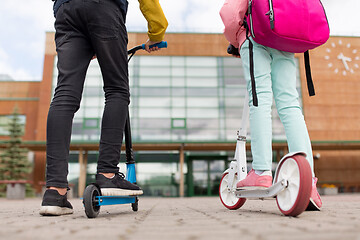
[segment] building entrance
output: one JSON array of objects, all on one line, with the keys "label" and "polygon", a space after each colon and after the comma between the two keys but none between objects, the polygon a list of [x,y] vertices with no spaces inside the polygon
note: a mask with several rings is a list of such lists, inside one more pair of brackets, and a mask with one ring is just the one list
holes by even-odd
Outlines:
[{"label": "building entrance", "polygon": [[222,174],[225,169],[227,157],[225,156],[192,156],[188,158],[188,177],[187,175],[188,196],[214,196],[218,195],[218,190]]}]

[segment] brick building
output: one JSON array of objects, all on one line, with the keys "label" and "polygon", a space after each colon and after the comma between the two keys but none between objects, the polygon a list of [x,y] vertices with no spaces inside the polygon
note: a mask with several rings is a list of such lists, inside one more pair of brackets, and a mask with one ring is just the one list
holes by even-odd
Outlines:
[{"label": "brick building", "polygon": [[[245,91],[245,82],[240,60],[230,57],[226,54],[227,42],[221,34],[166,34],[168,49],[151,54],[139,51],[129,64],[131,96],[130,114],[137,169],[138,181],[143,187],[147,195],[172,196],[216,195],[221,173],[227,166],[234,153],[237,129],[240,125],[241,113]],[[316,93],[316,97],[309,97],[307,91],[303,59],[301,55],[297,55],[298,73],[298,88],[302,101],[303,109],[313,147],[315,159],[315,171],[320,184],[335,184],[343,191],[360,191],[360,38],[352,37],[331,37],[329,41],[323,46],[311,51],[311,64]],[[32,177],[39,191],[39,182],[44,181],[45,171],[45,149],[47,112],[57,77],[54,33],[47,33],[44,62],[43,79],[37,82],[0,81],[0,140],[8,138],[4,126],[14,107],[18,107],[25,128],[24,145],[34,152],[34,169]],[[80,193],[87,182],[92,180],[97,158],[97,142],[99,138],[99,128],[103,104],[102,81],[98,63],[95,59],[89,66],[80,110],[75,115],[73,129],[69,181],[75,184]],[[287,152],[284,131],[274,108],[273,113],[274,163]],[[129,47],[143,43],[147,37],[145,33],[129,33]]]}]

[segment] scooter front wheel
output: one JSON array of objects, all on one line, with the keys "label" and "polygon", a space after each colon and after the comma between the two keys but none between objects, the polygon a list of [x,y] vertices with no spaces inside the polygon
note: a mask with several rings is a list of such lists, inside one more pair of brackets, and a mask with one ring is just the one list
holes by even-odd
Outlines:
[{"label": "scooter front wheel", "polygon": [[245,203],[246,199],[244,198],[240,198],[236,197],[235,193],[236,187],[236,176],[234,176],[233,183],[233,187],[232,185],[229,189],[228,187],[229,177],[229,173],[225,173],[222,178],[220,182],[219,191],[220,200],[225,207],[231,210],[235,210],[238,209]]},{"label": "scooter front wheel", "polygon": [[100,211],[100,206],[98,205],[98,201],[96,197],[101,195],[100,191],[98,187],[92,184],[85,188],[83,199],[83,203],[85,208],[85,212],[88,218],[96,218],[98,215]]},{"label": "scooter front wheel", "polygon": [[309,202],[310,197],[311,193],[312,175],[311,169],[309,164],[305,157],[299,154],[285,159],[281,161],[277,171],[276,182],[284,180],[287,182],[287,187],[281,192],[276,196],[277,205],[282,213],[287,216],[296,216],[302,213],[306,208]]}]

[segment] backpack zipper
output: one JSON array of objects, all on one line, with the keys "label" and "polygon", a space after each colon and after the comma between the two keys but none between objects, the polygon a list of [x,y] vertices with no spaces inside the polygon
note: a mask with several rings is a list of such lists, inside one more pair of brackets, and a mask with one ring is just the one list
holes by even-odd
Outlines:
[{"label": "backpack zipper", "polygon": [[268,12],[264,15],[268,15],[270,20],[270,26],[273,31],[274,27],[274,13],[273,4],[272,0],[269,0],[269,12]]},{"label": "backpack zipper", "polygon": [[253,28],[252,12],[252,0],[249,0],[248,11],[249,16],[250,20],[250,31],[253,38],[255,38],[255,36]]}]

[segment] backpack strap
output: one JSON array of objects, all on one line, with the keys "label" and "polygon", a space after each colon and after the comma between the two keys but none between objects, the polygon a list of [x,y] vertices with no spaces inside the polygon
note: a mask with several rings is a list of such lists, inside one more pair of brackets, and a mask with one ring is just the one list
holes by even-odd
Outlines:
[{"label": "backpack strap", "polygon": [[[245,17],[244,22],[244,26],[246,30],[246,38],[249,42],[249,56],[250,74],[252,91],[253,105],[257,107],[258,105],[258,100],[256,90],[256,86],[254,72],[254,65],[253,48],[253,44],[250,39],[249,36],[249,27]],[[315,94],[314,84],[313,84],[310,65],[309,51],[307,50],[304,54],[304,61],[305,65],[306,77],[307,84],[309,96],[314,96]]]},{"label": "backpack strap", "polygon": [[249,36],[249,27],[245,18],[243,23],[246,30],[246,38],[249,42],[249,56],[250,74],[251,81],[252,93],[253,105],[257,107],[258,105],[258,100],[256,90],[256,86],[254,74],[254,68],[253,49],[253,44],[250,39]]},{"label": "backpack strap", "polygon": [[304,52],[304,59],[306,75],[306,79],[307,83],[309,96],[313,96],[315,95],[315,91],[312,79],[310,65],[309,51],[307,50],[308,51]]}]

